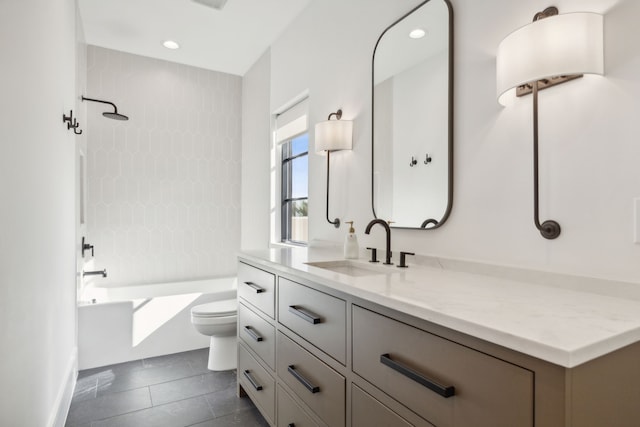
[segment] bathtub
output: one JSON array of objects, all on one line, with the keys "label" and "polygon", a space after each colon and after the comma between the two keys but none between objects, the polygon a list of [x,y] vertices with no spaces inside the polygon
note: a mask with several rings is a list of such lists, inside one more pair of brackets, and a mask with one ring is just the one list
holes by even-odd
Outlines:
[{"label": "bathtub", "polygon": [[236,298],[237,281],[236,277],[229,277],[203,280],[133,286],[88,285],[83,291],[78,306],[78,349],[79,369],[85,369],[145,358],[202,348],[209,346],[209,337],[199,334],[191,324],[190,317],[190,310],[193,306],[218,300]]}]

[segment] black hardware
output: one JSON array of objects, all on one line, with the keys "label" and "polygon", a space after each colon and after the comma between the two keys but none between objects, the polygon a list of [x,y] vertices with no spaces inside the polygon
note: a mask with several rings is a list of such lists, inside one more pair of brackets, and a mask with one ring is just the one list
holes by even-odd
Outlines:
[{"label": "black hardware", "polygon": [[312,324],[317,324],[321,323],[321,318],[314,313],[310,311],[303,308],[293,305],[289,307],[289,311],[299,317]]},{"label": "black hardware", "polygon": [[373,263],[377,263],[379,262],[377,259],[377,248],[368,247],[365,249],[370,250],[371,250],[371,258],[369,262]]},{"label": "black hardware", "polygon": [[[426,228],[428,224],[433,224],[436,226],[438,225],[438,221],[432,218],[426,220],[421,224],[420,228]],[[430,227],[433,228],[435,227]]]},{"label": "black hardware", "polygon": [[433,380],[432,380],[411,368],[404,365],[399,362],[392,360],[389,354],[384,354],[380,356],[380,362],[401,374],[414,381],[415,381],[445,398],[451,397],[455,395],[455,386],[444,386]]},{"label": "black hardware", "polygon": [[85,256],[85,251],[91,250],[91,255],[93,258],[94,254],[94,246],[87,243],[86,242],[85,238],[83,235],[81,244],[82,246],[82,258],[86,257]]},{"label": "black hardware", "polygon": [[300,383],[312,393],[314,394],[319,392],[320,388],[317,386],[312,385],[307,379],[298,372],[297,373],[296,369],[294,365],[289,365],[288,368],[288,372],[292,374]]},{"label": "black hardware", "polygon": [[[329,180],[330,172],[330,152],[332,151],[327,150],[327,180],[326,203],[326,218],[329,223],[334,225],[335,229],[340,227],[340,218],[335,218],[332,222],[329,218],[329,186],[330,178]],[[334,114],[336,113],[331,113]]]},{"label": "black hardware", "polygon": [[538,82],[533,82],[533,143],[534,183],[534,224],[544,238],[549,239],[555,239],[560,235],[561,229],[559,224],[555,221],[551,220],[547,220],[540,224],[539,215],[539,192],[538,151]]},{"label": "black hardware", "polygon": [[385,260],[384,265],[394,265],[391,261],[392,256],[390,238],[391,240],[391,232],[389,224],[385,221],[380,219],[373,219],[367,226],[365,230],[365,234],[370,234],[370,231],[373,225],[378,224],[382,225],[384,227],[386,234],[386,247]]},{"label": "black hardware", "polygon": [[67,123],[67,129],[69,130],[73,130],[75,134],[79,135],[82,134],[82,129],[78,132],[77,128],[79,127],[79,122],[77,122],[77,119],[73,117],[73,110],[70,110],[70,114],[68,116],[63,113],[63,123]]},{"label": "black hardware", "polygon": [[415,156],[412,156],[411,161],[409,165],[410,167],[414,167],[417,163],[417,160],[413,157]]},{"label": "black hardware", "polygon": [[247,334],[256,341],[259,342],[263,341],[263,337],[261,336],[256,332],[254,330],[251,326],[245,326],[244,329]]},{"label": "black hardware", "polygon": [[[454,182],[454,148],[453,146],[454,138],[454,25],[453,12],[451,0],[443,0],[448,11],[448,31],[447,38],[448,42],[447,63],[448,74],[447,91],[448,96],[447,113],[447,206],[443,215],[438,224],[433,227],[423,229],[429,230],[441,227],[451,214],[453,202]],[[376,95],[375,84],[377,80],[375,62],[377,50],[383,37],[390,30],[419,9],[429,3],[428,0],[421,2],[386,28],[381,34],[376,42],[372,58],[371,75],[371,119],[370,123],[371,129],[371,146],[372,150],[371,161],[371,183],[370,190],[372,211],[375,218],[379,217],[376,213],[376,198],[375,183],[373,171],[375,171],[375,143],[376,129],[374,116]],[[416,227],[398,226],[397,228],[419,229]]]},{"label": "black hardware", "polygon": [[426,165],[428,165],[432,160],[432,159],[427,152],[426,157],[423,163]]},{"label": "black hardware", "polygon": [[[329,218],[329,188],[330,178],[329,180],[330,174],[330,155],[331,151],[327,149],[327,175],[326,198],[326,220],[336,228],[340,228],[340,218],[335,218],[332,222]],[[329,114],[327,120],[331,120],[331,117],[335,116],[337,120],[340,120],[342,116],[342,110],[338,108],[337,112]]]},{"label": "black hardware", "polygon": [[244,373],[244,375],[250,383],[255,389],[257,391],[259,391],[263,390],[263,386],[259,385],[255,379],[254,379],[249,370],[245,370]]},{"label": "black hardware", "polygon": [[295,424],[294,423],[290,423],[289,422],[288,427],[295,427]]},{"label": "black hardware", "polygon": [[256,293],[261,293],[265,292],[265,290],[254,283],[252,282],[244,282],[244,284],[254,289]]},{"label": "black hardware", "polygon": [[408,267],[405,262],[406,255],[410,255],[414,257],[415,253],[403,252],[401,250],[400,255],[400,262],[398,266],[396,267],[402,268],[406,268]]},{"label": "black hardware", "polygon": [[107,273],[106,269],[101,270],[103,271],[83,271],[82,275],[84,276],[101,275],[105,278],[107,277]]},{"label": "black hardware", "polygon": [[118,113],[117,107],[114,103],[107,101],[97,99],[87,98],[83,96],[81,98],[82,101],[88,101],[106,104],[110,105],[114,108],[114,112],[103,112],[102,115],[107,118],[123,121],[129,120],[128,116]]}]

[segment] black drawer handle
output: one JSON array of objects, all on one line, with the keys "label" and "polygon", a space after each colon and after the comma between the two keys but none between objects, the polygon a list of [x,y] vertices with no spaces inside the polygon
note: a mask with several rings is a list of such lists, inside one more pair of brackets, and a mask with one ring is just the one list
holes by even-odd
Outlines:
[{"label": "black drawer handle", "polygon": [[256,341],[259,342],[263,341],[263,337],[258,334],[251,326],[245,326],[244,329],[247,334]]},{"label": "black drawer handle", "polygon": [[263,387],[256,382],[256,381],[251,374],[252,373],[248,370],[244,370],[244,375],[251,384],[255,389],[256,391],[260,391],[263,390]]},{"label": "black drawer handle", "polygon": [[294,423],[290,423],[289,422],[288,427],[295,427],[295,424]]},{"label": "black drawer handle", "polygon": [[254,289],[256,293],[264,293],[265,291],[265,289],[260,287],[256,284],[252,282],[244,282],[246,285]]},{"label": "black drawer handle", "polygon": [[422,374],[396,361],[392,360],[389,354],[384,354],[380,356],[380,362],[412,380],[415,381],[438,394],[446,398],[448,398],[455,395],[455,386],[444,386],[428,378]]},{"label": "black drawer handle", "polygon": [[317,324],[321,323],[321,318],[314,313],[310,311],[303,308],[297,306],[293,305],[288,307],[290,312],[300,317],[306,321],[313,324]]},{"label": "black drawer handle", "polygon": [[292,374],[300,383],[312,393],[314,394],[319,392],[320,388],[317,386],[312,385],[309,381],[298,372],[297,373],[296,369],[294,365],[289,365],[288,368],[288,372]]}]

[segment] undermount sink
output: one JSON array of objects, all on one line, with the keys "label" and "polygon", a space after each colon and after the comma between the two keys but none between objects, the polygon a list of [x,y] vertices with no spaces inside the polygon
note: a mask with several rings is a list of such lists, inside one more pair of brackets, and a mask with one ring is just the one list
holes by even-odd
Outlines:
[{"label": "undermount sink", "polygon": [[347,260],[337,260],[335,261],[311,262],[305,263],[307,265],[328,270],[342,274],[355,277],[364,276],[390,274],[388,273],[393,273],[397,272],[393,269],[385,267],[376,267],[359,262]]}]

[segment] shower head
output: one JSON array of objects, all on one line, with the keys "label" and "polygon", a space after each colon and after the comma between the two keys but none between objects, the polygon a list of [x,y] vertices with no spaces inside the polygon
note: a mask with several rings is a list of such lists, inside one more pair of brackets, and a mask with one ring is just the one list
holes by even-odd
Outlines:
[{"label": "shower head", "polygon": [[103,116],[107,118],[116,120],[125,121],[129,120],[128,116],[118,113],[117,107],[114,103],[107,101],[83,97],[82,95],[81,100],[84,101],[88,101],[102,103],[111,105],[114,109],[114,112],[102,112]]},{"label": "shower head", "polygon": [[128,116],[118,113],[117,114],[117,109],[116,112],[103,112],[102,115],[107,118],[116,120],[125,121],[129,120]]}]

